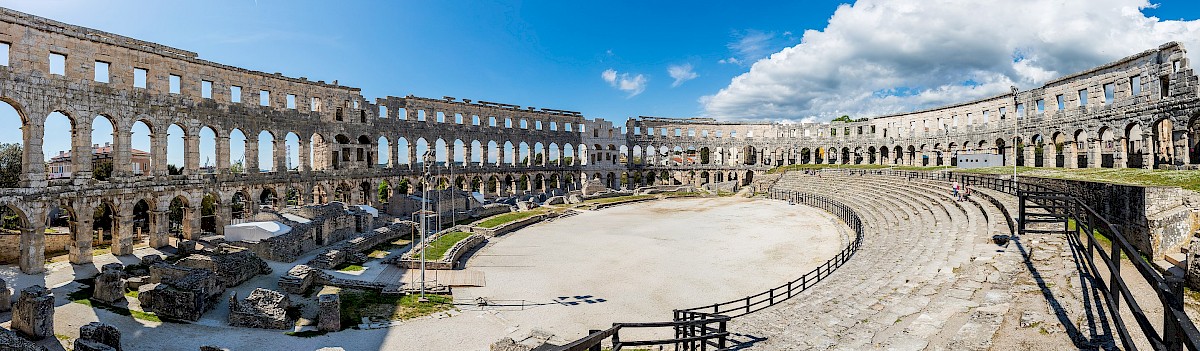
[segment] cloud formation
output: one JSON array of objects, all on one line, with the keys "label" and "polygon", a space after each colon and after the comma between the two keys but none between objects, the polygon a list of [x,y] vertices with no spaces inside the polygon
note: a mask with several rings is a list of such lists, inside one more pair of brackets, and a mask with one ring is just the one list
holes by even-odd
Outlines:
[{"label": "cloud formation", "polygon": [[[799,119],[816,115],[822,121],[845,113],[857,118],[907,111],[959,102],[1005,93],[1011,85],[1029,89],[1055,77],[1071,74],[1173,41],[1181,41],[1195,59],[1200,51],[1200,21],[1164,21],[1144,15],[1140,9],[1152,6],[1147,0],[1064,0],[1051,2],[1034,0],[982,1],[932,0],[860,0],[853,5],[840,5],[823,30],[805,30],[800,43],[756,60],[748,72],[733,78],[727,87],[699,100],[708,116],[729,120],[748,119]],[[732,51],[749,59],[755,50],[762,47],[762,35],[749,34],[729,46]]]},{"label": "cloud formation", "polygon": [[601,78],[611,86],[629,94],[628,97],[632,97],[641,93],[645,90],[647,79],[643,74],[630,75],[629,73],[619,73],[615,70],[611,68],[602,72]]},{"label": "cloud formation", "polygon": [[668,73],[674,80],[671,86],[676,88],[684,82],[697,78],[698,74],[693,71],[693,66],[689,63],[686,63],[678,65],[670,65],[668,68]]}]

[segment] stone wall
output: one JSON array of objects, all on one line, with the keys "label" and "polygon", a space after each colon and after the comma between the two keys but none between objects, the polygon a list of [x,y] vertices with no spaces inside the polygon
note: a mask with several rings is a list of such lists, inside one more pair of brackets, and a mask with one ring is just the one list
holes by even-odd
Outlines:
[{"label": "stone wall", "polygon": [[176,262],[176,266],[207,270],[215,273],[223,288],[232,288],[258,275],[271,273],[270,267],[261,259],[250,250],[239,250],[231,252],[209,252],[192,254]]},{"label": "stone wall", "polygon": [[237,293],[232,293],[229,299],[230,310],[229,319],[230,326],[269,329],[291,329],[296,323],[287,316],[287,310],[292,306],[287,294],[260,288],[256,288],[245,300],[237,300]]},{"label": "stone wall", "polygon": [[356,255],[360,255],[367,250],[384,243],[390,242],[411,234],[416,223],[409,221],[403,221],[390,224],[384,227],[378,228],[337,244],[325,250],[305,264],[311,267],[322,269],[332,269],[350,260]]},{"label": "stone wall", "polygon": [[356,207],[347,207],[340,203],[336,202],[328,204],[302,207],[283,212],[307,218],[310,222],[301,222],[293,221],[281,216],[276,220],[292,228],[289,232],[255,242],[229,242],[233,245],[247,248],[263,259],[282,262],[292,262],[309,251],[349,238],[355,234],[373,229],[373,215]]},{"label": "stone wall", "polygon": [[[442,270],[452,270],[457,268],[458,261],[461,257],[472,249],[486,241],[486,237],[479,234],[473,234],[455,243],[450,249],[448,249],[442,257],[437,259],[427,258],[425,265],[425,269]],[[420,253],[425,249],[426,244],[422,244],[417,247],[402,255],[394,264],[402,268],[416,269],[421,267]],[[432,242],[444,234],[455,231],[461,228],[454,228],[450,230],[428,238],[426,242]]]},{"label": "stone wall", "polygon": [[217,275],[209,270],[159,264],[150,267],[151,284],[142,285],[139,289],[138,299],[144,311],[153,312],[162,317],[184,320],[196,321],[206,312],[214,306],[224,289],[223,285]]}]

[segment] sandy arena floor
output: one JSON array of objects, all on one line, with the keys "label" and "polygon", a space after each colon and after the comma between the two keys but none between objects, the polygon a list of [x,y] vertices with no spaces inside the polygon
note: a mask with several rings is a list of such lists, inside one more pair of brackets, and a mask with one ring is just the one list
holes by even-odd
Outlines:
[{"label": "sandy arena floor", "polygon": [[[60,300],[56,313],[56,333],[76,337],[80,325],[99,320],[119,327],[125,350],[196,350],[202,345],[214,345],[234,350],[313,350],[323,347],[341,347],[347,350],[486,350],[491,343],[506,336],[520,339],[534,330],[548,331],[564,341],[581,337],[590,329],[601,329],[615,322],[669,321],[671,310],[725,301],[765,290],[800,276],[836,253],[843,241],[833,216],[816,209],[766,199],[725,198],[668,200],[621,206],[535,225],[500,238],[495,238],[469,260],[467,269],[484,273],[487,286],[455,289],[455,300],[463,303],[453,317],[416,319],[388,329],[342,331],[311,338],[289,337],[279,331],[231,328],[212,318],[228,314],[210,310],[200,324],[151,323]],[[289,265],[271,264],[277,273],[255,279],[237,288],[240,296],[257,286],[275,289],[274,278]],[[507,306],[479,308],[471,304],[477,296]],[[7,326],[7,312],[0,319]]]}]

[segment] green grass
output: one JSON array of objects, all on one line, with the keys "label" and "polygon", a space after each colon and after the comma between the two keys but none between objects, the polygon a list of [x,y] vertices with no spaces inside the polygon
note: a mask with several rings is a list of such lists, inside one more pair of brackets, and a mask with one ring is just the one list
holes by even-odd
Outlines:
[{"label": "green grass", "polygon": [[[1077,169],[1061,168],[1029,167],[1017,167],[1018,175],[1057,179],[1077,180],[1143,186],[1175,186],[1194,191],[1200,191],[1200,172],[1192,170],[1161,170],[1110,168],[1081,168]],[[1001,175],[1012,174],[1013,168],[1009,167],[993,167],[955,170],[964,173],[995,174]]]},{"label": "green grass", "polygon": [[794,165],[789,165],[776,167],[767,171],[767,174],[781,173],[787,171],[803,170],[822,169],[828,168],[833,169],[843,168],[848,169],[876,169],[887,168],[890,166],[884,165],[866,164],[852,165],[842,164],[844,165],[830,164],[798,164]]},{"label": "green grass", "polygon": [[334,269],[338,271],[349,272],[365,271],[365,268],[363,266],[356,264],[343,263]]},{"label": "green grass", "polygon": [[890,168],[895,170],[906,171],[931,171],[951,169],[957,168],[950,166],[895,166]]},{"label": "green grass", "polygon": [[657,195],[648,195],[633,195],[603,198],[593,200],[589,200],[583,203],[588,204],[602,204],[632,201],[640,200],[644,199],[653,198]]},{"label": "green grass", "polygon": [[429,315],[453,309],[453,298],[449,295],[426,295],[428,302],[418,302],[418,295],[392,296],[384,296],[377,292],[353,289],[345,289],[340,292],[342,325],[346,327],[358,325],[363,317],[384,320],[405,320]]},{"label": "green grass", "polygon": [[[130,316],[137,319],[154,322],[164,322],[161,318],[152,313],[137,310],[133,310],[123,307],[117,306],[113,306],[103,302],[91,299],[94,292],[94,278],[90,278],[75,281],[82,285],[80,289],[67,294],[67,298],[72,302],[95,308],[99,308],[104,309],[119,315]],[[138,291],[126,292],[125,296],[136,297]]]},{"label": "green grass", "polygon": [[460,232],[452,232],[441,236],[432,242],[430,244],[426,249],[425,254],[426,259],[430,261],[437,261],[443,258],[446,252],[458,242],[470,236],[472,233]]},{"label": "green grass", "polygon": [[124,294],[124,295],[128,297],[135,298],[135,299],[139,296],[139,292],[135,290],[131,291],[129,291]]},{"label": "green grass", "polygon": [[534,210],[515,212],[510,212],[497,215],[488,218],[474,225],[481,228],[494,228],[504,224],[528,218],[545,212],[544,210],[536,209]]}]

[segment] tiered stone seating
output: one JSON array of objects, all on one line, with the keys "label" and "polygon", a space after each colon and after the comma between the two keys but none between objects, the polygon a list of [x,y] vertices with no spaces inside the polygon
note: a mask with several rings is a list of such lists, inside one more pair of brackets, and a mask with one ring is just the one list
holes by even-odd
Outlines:
[{"label": "tiered stone seating", "polygon": [[[1077,319],[1057,317],[1026,265],[1043,255],[1057,267],[1046,271],[1058,274],[1071,254],[1060,255],[1063,246],[1040,247],[1044,240],[1032,246],[998,245],[992,241],[993,235],[1011,234],[1003,209],[986,200],[990,196],[999,197],[1003,205],[1015,208],[1015,199],[995,192],[977,191],[969,201],[955,202],[948,183],[875,175],[824,174],[820,177],[790,171],[775,184],[774,189],[806,192],[832,197],[855,209],[865,224],[864,244],[850,262],[806,292],[773,307],[735,319],[730,330],[749,338],[764,338],[753,348],[775,350],[858,349],[1073,349],[1079,347],[1064,332],[1063,324],[1077,324]],[[1059,284],[1079,283],[1078,274],[1063,273]],[[1054,304],[1073,303],[1062,298]]]}]

